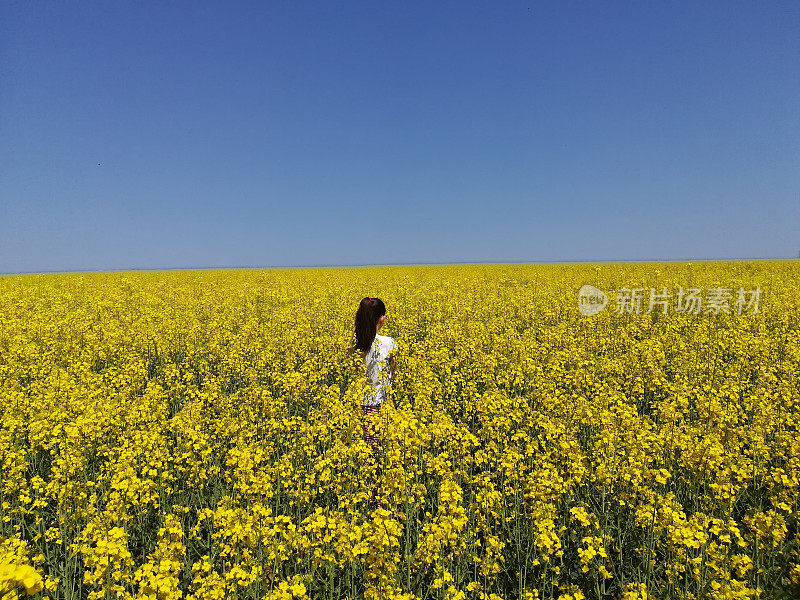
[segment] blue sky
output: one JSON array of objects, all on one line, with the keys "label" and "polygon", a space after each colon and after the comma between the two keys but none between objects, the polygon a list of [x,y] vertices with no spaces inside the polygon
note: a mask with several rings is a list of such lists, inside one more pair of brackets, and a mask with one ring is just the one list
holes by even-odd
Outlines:
[{"label": "blue sky", "polygon": [[0,13],[0,273],[18,272],[201,267],[797,257],[800,252],[800,2],[479,2],[35,2],[5,0]]}]

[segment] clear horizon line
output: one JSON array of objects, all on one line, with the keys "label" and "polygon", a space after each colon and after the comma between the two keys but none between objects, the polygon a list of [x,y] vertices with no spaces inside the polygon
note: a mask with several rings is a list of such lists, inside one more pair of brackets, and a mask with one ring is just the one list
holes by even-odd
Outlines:
[{"label": "clear horizon line", "polygon": [[799,260],[800,258],[784,257],[760,257],[756,258],[680,258],[658,259],[588,259],[566,260],[514,261],[467,261],[433,262],[377,263],[345,264],[276,265],[236,266],[209,266],[133,268],[32,271],[2,272],[0,276],[44,274],[99,273],[111,273],[147,271],[158,272],[185,271],[222,270],[249,270],[294,269],[342,268],[373,267],[416,266],[481,265],[526,265],[551,264],[617,263],[621,264],[633,262],[637,263],[648,262],[659,263],[716,262],[743,262],[748,261]]}]

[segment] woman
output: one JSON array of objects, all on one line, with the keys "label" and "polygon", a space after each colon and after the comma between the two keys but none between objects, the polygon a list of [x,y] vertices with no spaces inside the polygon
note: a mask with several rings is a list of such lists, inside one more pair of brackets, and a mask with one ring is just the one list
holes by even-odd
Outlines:
[{"label": "woman", "polygon": [[[386,311],[384,303],[378,298],[367,297],[361,300],[355,319],[356,342],[352,350],[359,350],[364,361],[367,375],[372,385],[372,390],[362,398],[361,410],[363,421],[363,434],[365,442],[374,450],[381,440],[373,430],[373,418],[380,413],[380,407],[386,396],[385,385],[393,385],[396,372],[393,351],[397,348],[393,338],[377,334],[385,323]],[[375,505],[375,491],[370,505]]]},{"label": "woman", "polygon": [[[385,386],[394,384],[395,364],[393,352],[396,348],[395,340],[391,337],[378,334],[386,319],[386,307],[381,299],[367,297],[361,301],[355,317],[355,326],[356,342],[353,349],[359,350],[365,363],[366,373],[372,385],[372,390],[363,397],[361,407],[363,416],[371,416],[380,413],[380,407],[386,396]],[[374,446],[379,440],[370,429],[365,435],[365,439],[370,446]]]}]

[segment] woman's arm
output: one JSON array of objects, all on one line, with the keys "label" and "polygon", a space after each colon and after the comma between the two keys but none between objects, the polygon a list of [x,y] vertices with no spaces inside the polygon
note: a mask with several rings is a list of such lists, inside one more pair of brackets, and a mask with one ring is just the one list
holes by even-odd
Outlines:
[{"label": "woman's arm", "polygon": [[389,362],[391,373],[391,383],[394,387],[396,378],[396,364],[395,355],[393,354],[389,356]]}]

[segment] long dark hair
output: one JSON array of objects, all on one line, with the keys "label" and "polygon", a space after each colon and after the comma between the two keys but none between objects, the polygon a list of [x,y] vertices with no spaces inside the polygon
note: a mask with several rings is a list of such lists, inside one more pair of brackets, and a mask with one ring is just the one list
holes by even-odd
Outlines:
[{"label": "long dark hair", "polygon": [[379,318],[386,314],[386,309],[382,300],[377,298],[364,297],[361,301],[355,317],[355,326],[356,342],[352,349],[367,352],[371,347],[376,335],[376,328]]}]

